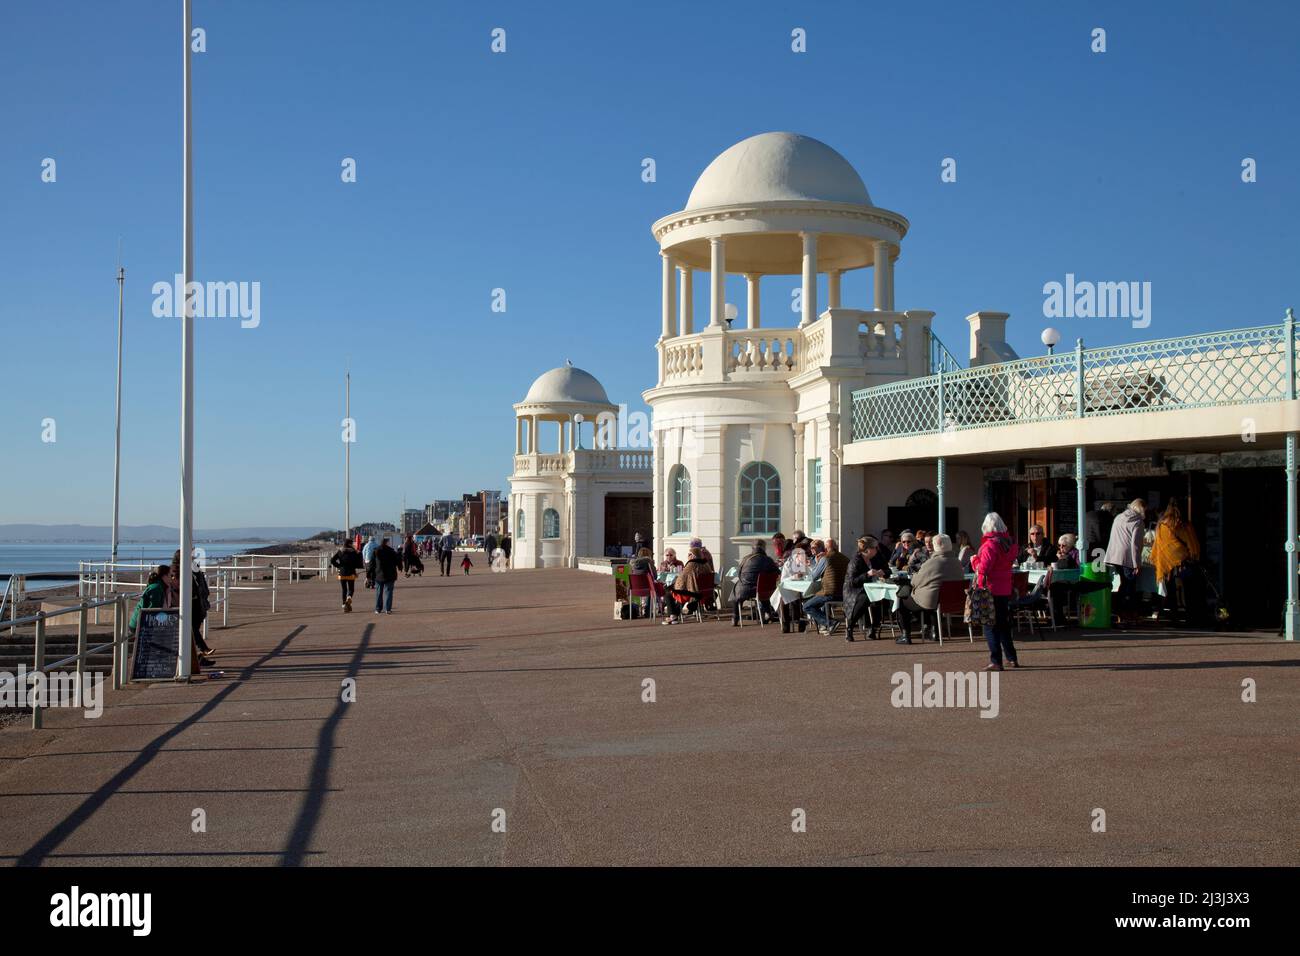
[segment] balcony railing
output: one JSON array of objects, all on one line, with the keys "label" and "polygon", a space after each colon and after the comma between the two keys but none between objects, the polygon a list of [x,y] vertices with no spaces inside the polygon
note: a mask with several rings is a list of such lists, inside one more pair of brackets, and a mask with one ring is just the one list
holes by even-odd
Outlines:
[{"label": "balcony railing", "polygon": [[1295,397],[1297,356],[1294,320],[1289,310],[1285,324],[1062,353],[935,374],[858,390],[853,393],[853,441],[872,440],[1020,423],[1280,400]]},{"label": "balcony railing", "polygon": [[515,476],[547,475],[571,472],[583,473],[648,472],[653,467],[652,450],[622,449],[576,449],[570,452],[532,455],[522,454],[515,456],[514,469]]}]

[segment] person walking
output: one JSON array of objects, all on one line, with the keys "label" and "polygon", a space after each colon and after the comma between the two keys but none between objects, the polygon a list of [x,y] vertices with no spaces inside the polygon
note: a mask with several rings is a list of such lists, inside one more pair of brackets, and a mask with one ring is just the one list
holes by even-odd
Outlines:
[{"label": "person walking", "polygon": [[366,578],[365,587],[371,590],[374,586],[374,580],[371,565],[373,554],[377,547],[375,537],[372,533],[368,538],[361,552],[362,560],[366,570]]},{"label": "person walking", "polygon": [[1171,498],[1157,525],[1151,556],[1157,582],[1165,588],[1166,608],[1172,621],[1177,622],[1181,592],[1183,613],[1189,626],[1204,623],[1206,604],[1196,564],[1199,560],[1201,551],[1198,538],[1192,525],[1183,517],[1176,498]]},{"label": "person walking", "polygon": [[473,563],[468,553],[465,553],[460,564],[461,567],[465,575],[469,575],[470,569],[473,565]]},{"label": "person walking", "polygon": [[329,564],[337,570],[342,592],[342,609],[346,614],[351,612],[357,572],[365,566],[361,554],[357,552],[351,539],[345,539],[342,546],[331,558]]},{"label": "person walking", "polygon": [[972,558],[971,565],[976,575],[974,585],[988,590],[992,595],[995,614],[993,625],[984,625],[984,633],[990,654],[990,663],[984,670],[1003,671],[1003,659],[1013,667],[1019,667],[1017,652],[1011,637],[1009,604],[1012,591],[1012,566],[1018,550],[999,513],[989,512],[982,525],[983,536],[978,552]]},{"label": "person walking", "polygon": [[399,555],[389,544],[388,538],[384,536],[372,557],[370,564],[371,574],[374,578],[376,592],[375,613],[392,614],[393,591],[399,572]]},{"label": "person walking", "polygon": [[1106,563],[1113,576],[1118,574],[1120,583],[1116,593],[1118,615],[1122,626],[1135,627],[1137,612],[1137,582],[1142,566],[1141,555],[1144,541],[1146,505],[1144,499],[1134,499],[1122,513],[1113,520],[1105,556]]},{"label": "person walking", "polygon": [[452,561],[454,555],[456,540],[454,535],[449,532],[443,535],[439,544],[440,576],[450,576]]}]

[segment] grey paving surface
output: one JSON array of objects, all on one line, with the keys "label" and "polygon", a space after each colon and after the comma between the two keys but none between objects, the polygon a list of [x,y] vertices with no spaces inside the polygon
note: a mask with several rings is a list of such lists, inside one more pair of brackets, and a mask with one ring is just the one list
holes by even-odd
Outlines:
[{"label": "grey paving surface", "polygon": [[[482,573],[401,581],[392,617],[339,613],[334,582],[283,587],[274,617],[247,595],[227,630],[212,632],[227,677],[201,684],[132,687],[114,695],[100,720],[50,711],[47,731],[0,730],[0,859],[23,864],[814,864],[1285,864],[1300,863],[1300,649],[1265,635],[1111,635],[1022,642],[1023,669],[1001,675],[999,717],[982,720],[974,709],[901,709],[891,706],[891,675],[920,661],[928,671],[974,670],[986,663],[980,643],[902,647],[889,642],[858,643],[713,622],[672,627],[611,620],[612,579],[575,571]],[[340,702],[341,681],[357,679],[357,702]],[[1258,682],[1258,703],[1240,700],[1245,676]],[[191,832],[194,809],[206,812],[207,833]],[[1094,807],[1106,812],[1106,833],[1092,832]],[[806,812],[807,832],[790,829],[795,808]],[[645,678],[656,681],[656,702],[641,701]],[[490,827],[497,808],[505,811],[505,834]]]}]

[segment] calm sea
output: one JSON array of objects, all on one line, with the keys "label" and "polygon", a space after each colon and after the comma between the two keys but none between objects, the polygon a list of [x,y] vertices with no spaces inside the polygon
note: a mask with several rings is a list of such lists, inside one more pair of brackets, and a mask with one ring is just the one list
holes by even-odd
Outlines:
[{"label": "calm sea", "polygon": [[[71,581],[76,581],[75,574],[79,561],[107,561],[110,554],[110,546],[105,543],[40,543],[24,544],[0,543],[0,573],[31,573],[39,571],[74,572]],[[175,544],[157,542],[140,544],[120,544],[118,550],[118,562],[137,562],[143,560],[154,564],[169,563],[176,548]],[[232,554],[264,547],[268,542],[223,542],[198,543],[205,551],[209,563]],[[57,586],[68,581],[44,580],[28,582],[28,590]],[[0,593],[4,590],[5,582],[0,578]]]}]

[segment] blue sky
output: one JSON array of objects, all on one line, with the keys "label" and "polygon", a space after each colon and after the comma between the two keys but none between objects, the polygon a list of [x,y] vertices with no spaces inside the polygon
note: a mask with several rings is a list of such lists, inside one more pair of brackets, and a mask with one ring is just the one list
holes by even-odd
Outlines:
[{"label": "blue sky", "polygon": [[[194,0],[194,23],[207,31],[207,53],[194,55],[197,280],[261,282],[261,326],[244,330],[235,319],[198,320],[195,526],[342,523],[342,370],[350,359],[358,437],[353,456],[353,520],[392,519],[400,507],[487,487],[505,489],[513,450],[512,409],[536,375],[569,359],[600,377],[615,402],[638,403],[656,375],[660,266],[649,224],[683,206],[695,178],[718,152],[753,133],[787,129],[827,141],[859,169],[875,201],[912,221],[896,274],[896,306],[935,310],[935,331],[963,359],[970,311],[1010,311],[1009,338],[1022,355],[1039,353],[1044,282],[1078,278],[1151,281],[1153,325],[1140,331],[1117,319],[1056,320],[1065,340],[1097,345],[1276,322],[1297,299],[1299,6],[1289,3],[930,4],[802,3],[482,3]],[[118,236],[127,270],[127,346],[122,521],[178,523],[179,323],[152,317],[150,286],[178,272],[181,252],[180,0],[4,2],[0,19],[0,375],[7,386],[0,424],[0,523],[110,521]],[[764,324],[789,324],[789,277],[764,283]],[[869,271],[845,278],[845,305],[869,304]],[[358,182],[340,182],[342,157],[357,159]],[[1092,28],[1107,29],[1107,53],[1090,52]],[[1258,183],[1241,182],[1242,158],[1258,161]],[[492,28],[506,29],[507,53],[489,51]],[[939,181],[944,157],[957,159],[957,183]],[[40,182],[43,158],[57,160],[57,183]],[[793,28],[806,29],[808,53],[790,51]],[[657,182],[641,182],[642,158],[656,159]],[[507,312],[489,310],[495,287],[507,290]],[[41,442],[43,418],[56,419],[57,442]]]}]

